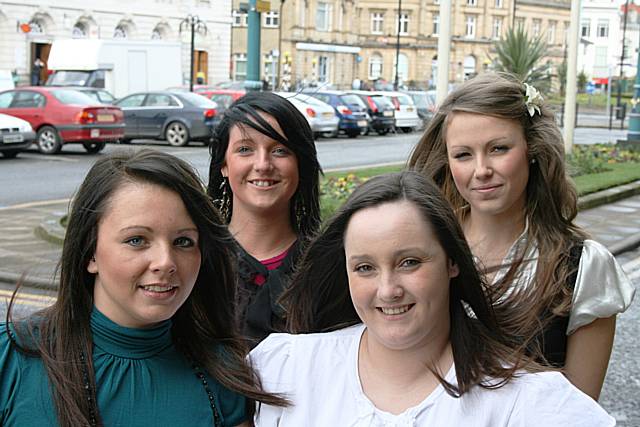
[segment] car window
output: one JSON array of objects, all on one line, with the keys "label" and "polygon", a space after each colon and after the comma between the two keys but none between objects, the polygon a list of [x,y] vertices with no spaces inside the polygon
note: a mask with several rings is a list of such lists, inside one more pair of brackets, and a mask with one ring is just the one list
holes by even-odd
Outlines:
[{"label": "car window", "polygon": [[1,94],[0,95],[0,108],[9,108],[10,105],[14,97],[16,92],[6,92]]},{"label": "car window", "polygon": [[132,95],[115,102],[115,104],[121,107],[137,107],[141,106],[144,100],[145,96],[145,94],[139,94],[135,95]]},{"label": "car window", "polygon": [[399,95],[395,97],[400,105],[405,105],[410,106],[413,104],[409,97],[404,95]]},{"label": "car window", "polygon": [[233,101],[233,99],[231,95],[221,94],[213,94],[210,99],[212,100],[225,109],[229,108]]},{"label": "car window", "polygon": [[414,102],[418,108],[422,108],[424,109],[429,107],[429,104],[427,99],[427,95],[423,94],[412,94],[412,99],[413,97]]},{"label": "car window", "polygon": [[37,92],[27,91],[17,91],[9,108],[34,108],[43,107],[46,103],[45,97]]},{"label": "car window", "polygon": [[330,101],[330,96],[323,94],[313,94],[314,97],[322,101],[322,102],[329,103]]},{"label": "car window", "polygon": [[187,92],[189,93],[181,93],[180,98],[184,99],[196,107],[207,108],[216,108],[217,104],[213,101],[206,97],[195,93]]},{"label": "car window", "polygon": [[371,98],[378,108],[382,109],[387,108],[394,108],[393,104],[389,99],[384,96],[378,95],[380,96],[371,96]]},{"label": "car window", "polygon": [[101,102],[110,104],[114,102],[116,100],[115,99],[109,92],[105,91],[98,91],[97,94],[98,98]]},{"label": "car window", "polygon": [[91,105],[97,102],[89,96],[85,94],[78,91],[70,90],[53,90],[52,95],[60,102],[67,105]]},{"label": "car window", "polygon": [[362,107],[366,108],[366,105],[358,95],[348,94],[347,94],[340,97],[342,101],[343,102],[349,105],[358,105]]},{"label": "car window", "polygon": [[170,96],[162,94],[149,94],[146,99],[144,105],[148,107],[161,107],[176,106],[177,104]]}]

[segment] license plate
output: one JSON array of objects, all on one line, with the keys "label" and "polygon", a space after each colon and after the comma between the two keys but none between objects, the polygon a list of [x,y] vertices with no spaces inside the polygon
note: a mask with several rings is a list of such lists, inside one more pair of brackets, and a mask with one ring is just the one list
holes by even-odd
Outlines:
[{"label": "license plate", "polygon": [[16,143],[23,142],[24,140],[23,136],[19,134],[15,135],[5,135],[3,138],[4,143]]},{"label": "license plate", "polygon": [[111,122],[115,121],[115,119],[114,115],[110,114],[98,114],[97,116],[97,120],[103,122]]},{"label": "license plate", "polygon": [[90,133],[90,135],[92,138],[99,137],[100,135],[100,130],[98,129],[92,129]]},{"label": "license plate", "polygon": [[393,116],[393,112],[388,110],[386,111],[385,112],[384,110],[383,115],[387,117]]},{"label": "license plate", "polygon": [[413,112],[415,110],[411,107],[407,107],[407,111],[409,112]]},{"label": "license plate", "polygon": [[335,115],[331,112],[324,112],[326,113],[322,113],[322,116],[326,118],[331,118]]},{"label": "license plate", "polygon": [[367,125],[367,124],[366,120],[360,120],[362,121],[357,121],[357,126],[360,127],[366,127]]}]

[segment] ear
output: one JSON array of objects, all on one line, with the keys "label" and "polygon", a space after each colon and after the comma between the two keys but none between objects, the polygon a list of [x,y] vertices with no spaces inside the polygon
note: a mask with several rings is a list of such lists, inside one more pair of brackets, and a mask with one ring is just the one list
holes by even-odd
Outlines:
[{"label": "ear", "polygon": [[224,177],[228,177],[228,168],[225,162],[221,169],[221,175]]},{"label": "ear", "polygon": [[459,274],[459,268],[457,264],[451,259],[448,260],[449,266],[448,265],[449,274],[449,278],[453,278],[458,276]]},{"label": "ear", "polygon": [[98,273],[98,266],[96,261],[95,256],[92,256],[87,266],[87,270],[89,273],[96,274]]}]

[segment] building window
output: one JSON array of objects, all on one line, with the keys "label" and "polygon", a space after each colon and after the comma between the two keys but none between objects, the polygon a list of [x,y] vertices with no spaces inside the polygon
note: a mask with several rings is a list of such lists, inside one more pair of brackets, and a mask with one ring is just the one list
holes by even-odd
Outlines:
[{"label": "building window", "polygon": [[495,0],[495,8],[502,8],[503,6],[503,0]]},{"label": "building window", "polygon": [[477,0],[466,0],[467,5],[470,6],[475,6],[473,7],[477,6]]},{"label": "building window", "polygon": [[246,79],[247,65],[247,61],[246,54],[239,53],[241,54],[234,54],[233,60],[234,80],[242,81]]},{"label": "building window", "polygon": [[[408,80],[409,74],[409,60],[407,54],[400,53],[398,60],[399,65],[398,70],[398,79],[401,84],[404,81]],[[395,80],[395,66],[394,69],[394,73],[393,77]]]},{"label": "building window", "polygon": [[317,4],[316,15],[316,29],[320,31],[330,31],[331,28],[330,23],[330,19],[331,5],[328,3],[320,2]]},{"label": "building window", "polygon": [[538,37],[540,36],[541,26],[541,20],[537,19],[533,19],[532,24],[532,34],[534,37]]},{"label": "building window", "polygon": [[114,31],[113,38],[119,38],[123,39],[128,37],[127,31],[125,27],[123,26],[117,26]]},{"label": "building window", "polygon": [[477,16],[467,15],[465,19],[465,36],[468,38],[474,38],[475,36],[476,22],[476,17]]},{"label": "building window", "polygon": [[248,26],[248,15],[247,13],[243,13],[235,9],[232,13],[232,20],[233,18],[232,25],[234,27],[244,27]]},{"label": "building window", "polygon": [[374,55],[369,59],[368,76],[369,80],[375,80],[381,77],[382,73],[382,67],[383,63],[381,55]]},{"label": "building window", "polygon": [[475,57],[470,55],[464,58],[463,66],[464,72],[464,79],[466,80],[476,75],[476,61]]},{"label": "building window", "polygon": [[74,25],[74,26],[72,30],[72,38],[87,38],[88,36],[88,32],[86,24],[82,23],[83,22],[79,22]]},{"label": "building window", "polygon": [[590,20],[586,19],[588,20],[583,20],[581,23],[581,33],[580,31],[581,37],[589,37],[590,35]]},{"label": "building window", "polygon": [[377,12],[373,12],[375,13],[371,13],[371,33],[374,34],[383,34],[383,29],[384,17],[383,13]]},{"label": "building window", "polygon": [[551,21],[550,20],[549,25],[547,32],[547,40],[548,44],[555,44],[556,38],[556,32],[557,22],[555,21]]},{"label": "building window", "polygon": [[516,18],[515,23],[516,28],[519,28],[524,29],[525,27],[525,18]]},{"label": "building window", "polygon": [[497,18],[497,17],[493,19],[492,36],[493,39],[498,39],[501,37],[502,31],[502,18]]},{"label": "building window", "polygon": [[317,74],[319,83],[325,83],[329,82],[329,58],[325,56],[320,56],[318,59],[318,66],[317,64],[318,69]]},{"label": "building window", "polygon": [[[399,18],[400,25],[399,23],[400,36],[401,35],[408,35],[409,31],[409,17],[408,13],[400,13]],[[397,34],[398,32],[398,16],[396,16],[395,30],[394,33]]]},{"label": "building window", "polygon": [[439,33],[439,14],[434,14],[433,17],[433,35],[436,37],[438,37]]},{"label": "building window", "polygon": [[600,19],[602,20],[598,20],[597,31],[597,37],[608,37],[609,22],[608,19]]},{"label": "building window", "polygon": [[264,19],[264,27],[267,28],[277,28],[279,25],[279,12],[277,11],[270,11],[266,13],[263,13]]}]

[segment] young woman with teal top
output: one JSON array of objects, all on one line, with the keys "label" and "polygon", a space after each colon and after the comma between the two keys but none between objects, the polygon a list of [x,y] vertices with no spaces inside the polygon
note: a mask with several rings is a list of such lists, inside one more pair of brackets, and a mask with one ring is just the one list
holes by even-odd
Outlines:
[{"label": "young woman with teal top", "polygon": [[150,150],[141,150],[136,153],[117,153],[98,160],[88,173],[73,202],[60,264],[60,283],[57,300],[53,305],[24,319],[12,320],[10,304],[6,324],[0,325],[0,426],[233,426],[250,424],[255,401],[278,405],[286,403],[277,396],[263,392],[245,358],[246,352],[234,323],[234,290],[231,239],[195,173],[188,164],[170,155]]}]

